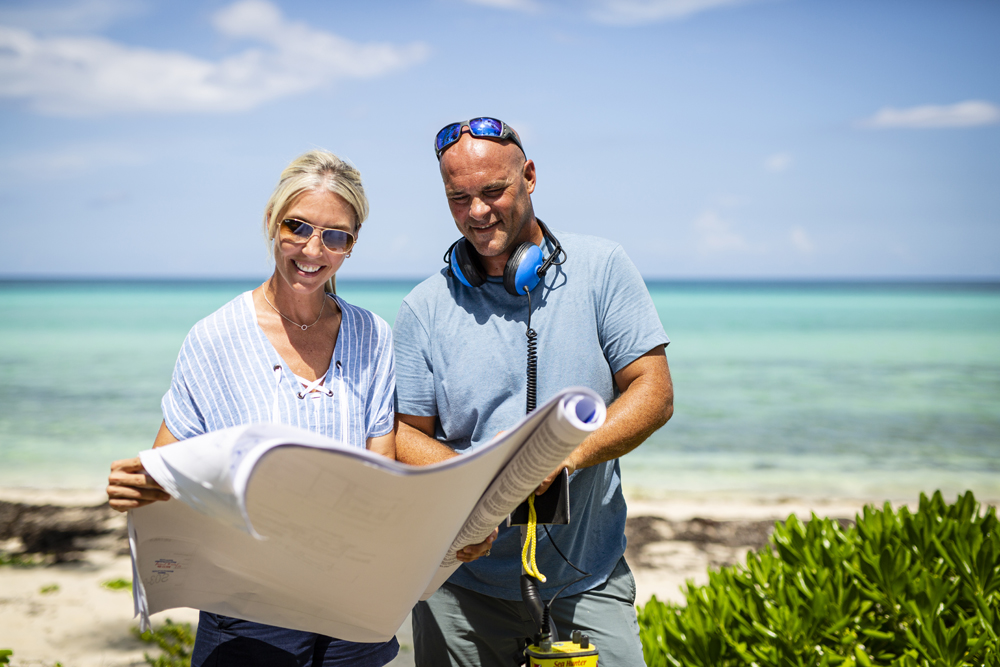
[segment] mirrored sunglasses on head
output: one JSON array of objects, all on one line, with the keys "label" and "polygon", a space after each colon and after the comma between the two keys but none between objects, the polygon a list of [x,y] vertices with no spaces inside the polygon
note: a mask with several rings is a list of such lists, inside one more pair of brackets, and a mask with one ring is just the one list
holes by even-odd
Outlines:
[{"label": "mirrored sunglasses on head", "polygon": [[435,141],[435,151],[438,161],[446,149],[460,139],[463,127],[468,127],[471,135],[475,137],[495,138],[499,140],[510,139],[524,153],[523,147],[516,132],[509,126],[499,119],[488,117],[479,117],[465,121],[448,124],[437,133]]},{"label": "mirrored sunglasses on head", "polygon": [[353,234],[342,230],[316,227],[306,222],[291,218],[282,220],[279,228],[280,240],[298,243],[306,243],[316,232],[320,232],[320,237],[323,244],[327,249],[334,253],[345,254],[350,251],[356,240]]}]

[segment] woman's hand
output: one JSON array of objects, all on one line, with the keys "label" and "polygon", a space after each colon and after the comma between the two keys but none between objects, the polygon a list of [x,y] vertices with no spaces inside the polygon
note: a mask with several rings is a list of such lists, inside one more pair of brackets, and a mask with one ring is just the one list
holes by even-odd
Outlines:
[{"label": "woman's hand", "polygon": [[152,502],[170,500],[170,495],[143,469],[139,456],[129,459],[119,460],[112,463],[107,490],[110,506],[117,511],[123,512],[146,505]]},{"label": "woman's hand", "polygon": [[456,553],[456,558],[460,561],[466,563],[474,561],[481,557],[488,556],[490,552],[491,545],[498,535],[498,527],[482,543],[473,545],[469,545],[463,548]]}]

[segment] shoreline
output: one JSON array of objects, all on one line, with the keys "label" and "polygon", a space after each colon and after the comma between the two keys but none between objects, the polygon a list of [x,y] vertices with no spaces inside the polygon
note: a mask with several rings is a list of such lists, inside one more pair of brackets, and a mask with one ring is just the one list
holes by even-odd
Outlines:
[{"label": "shoreline", "polygon": [[[132,573],[125,535],[126,517],[105,507],[104,491],[80,489],[36,489],[0,487],[0,536],[12,523],[11,508],[28,509],[62,526],[85,520],[97,528],[79,533],[68,552],[70,561],[28,567],[0,566],[0,647],[14,650],[10,665],[52,666],[58,661],[69,667],[138,667],[146,664],[142,654],[157,655],[159,650],[134,638],[129,629],[137,625],[128,591],[104,589],[102,583],[116,579],[131,580]],[[872,499],[757,497],[702,493],[649,498],[627,494],[629,516],[626,531],[629,542],[626,557],[636,581],[636,604],[645,605],[653,594],[659,599],[683,603],[682,584],[691,579],[697,586],[708,582],[707,569],[745,561],[747,551],[764,546],[775,522],[794,514],[804,519],[812,514],[850,521],[867,504],[881,505],[885,502]],[[403,648],[393,667],[413,665],[411,634],[407,622],[397,635]],[[153,623],[160,626],[166,618],[196,624],[198,611],[177,608],[154,616]],[[18,538],[0,540],[0,552],[18,552]],[[891,500],[893,507],[917,505],[917,497]],[[983,506],[996,503],[979,499]]]},{"label": "shoreline", "polygon": [[[705,512],[723,512],[726,517],[749,518],[790,507],[802,509],[851,508],[873,503],[880,505],[889,500],[894,506],[915,504],[920,494],[896,494],[892,497],[812,495],[779,493],[742,492],[722,490],[688,491],[665,491],[626,486],[623,492],[631,512],[632,507],[664,512],[681,519],[697,507],[706,508]],[[0,482],[0,501],[25,503],[34,505],[79,506],[92,506],[104,503],[107,499],[104,485],[92,488],[74,487],[37,487],[4,485]],[[1000,498],[977,498],[982,504],[1000,505]]]}]

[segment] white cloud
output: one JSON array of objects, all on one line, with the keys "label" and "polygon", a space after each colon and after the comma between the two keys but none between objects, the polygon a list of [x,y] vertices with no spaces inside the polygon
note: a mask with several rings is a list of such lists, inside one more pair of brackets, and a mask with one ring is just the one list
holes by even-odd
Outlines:
[{"label": "white cloud", "polygon": [[180,52],[149,49],[122,44],[99,37],[41,37],[22,29],[0,26],[0,97],[23,99],[35,110],[52,115],[92,115],[127,112],[227,112],[245,110],[275,99],[320,88],[342,78],[371,78],[409,66],[427,57],[426,45],[359,44],[299,22],[288,21],[276,6],[265,0],[241,0],[217,12],[212,22],[222,35],[252,40],[262,44],[214,62]]},{"label": "white cloud", "polygon": [[56,33],[60,32],[83,33],[101,29],[124,17],[138,14],[144,9],[141,3],[130,0],[79,0],[68,2],[49,2],[42,0],[33,0],[32,2],[8,3],[0,9],[0,25],[13,26],[41,33]]},{"label": "white cloud", "polygon": [[859,127],[872,128],[925,128],[968,127],[988,125],[1000,123],[1000,107],[989,102],[974,100],[970,100],[950,105],[942,106],[928,105],[899,109],[889,107],[881,109],[873,116],[858,122]]},{"label": "white cloud", "polygon": [[8,153],[0,157],[0,177],[10,181],[18,181],[34,179],[42,175],[49,177],[67,178],[90,172],[136,167],[148,163],[149,157],[134,149],[111,144],[93,143],[80,143],[51,151],[37,152]]},{"label": "white cloud", "polygon": [[729,222],[723,219],[713,210],[706,210],[694,223],[695,231],[698,237],[698,246],[704,253],[711,253],[741,251],[750,251],[755,248],[741,235],[734,230]]},{"label": "white cloud", "polygon": [[764,166],[768,171],[775,172],[782,172],[788,169],[791,165],[793,161],[792,154],[785,152],[770,155],[764,162]]},{"label": "white cloud", "polygon": [[797,226],[790,229],[790,239],[794,247],[800,252],[804,254],[811,254],[815,249],[815,244],[803,228]]},{"label": "white cloud", "polygon": [[745,4],[760,0],[595,0],[589,14],[592,19],[600,23],[619,25],[638,25],[667,20],[676,20],[708,10]]},{"label": "white cloud", "polygon": [[539,4],[533,0],[464,0],[469,4],[473,4],[498,9],[517,11],[532,13],[539,11],[541,8]]}]

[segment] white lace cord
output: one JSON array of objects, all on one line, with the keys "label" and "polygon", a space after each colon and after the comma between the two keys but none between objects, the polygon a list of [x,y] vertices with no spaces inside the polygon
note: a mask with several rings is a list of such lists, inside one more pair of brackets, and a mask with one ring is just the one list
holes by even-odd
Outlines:
[{"label": "white lace cord", "polygon": [[273,368],[275,379],[275,386],[271,414],[271,422],[276,424],[281,422],[278,418],[279,396],[279,390],[281,378],[282,366],[279,364],[275,364]]},{"label": "white lace cord", "polygon": [[339,389],[339,406],[340,410],[339,439],[343,442],[347,442],[347,434],[348,413],[347,408],[348,404],[347,393],[347,386],[344,379],[343,366],[340,360],[335,361],[335,371],[333,376],[338,383]]},{"label": "white lace cord", "polygon": [[300,399],[304,399],[307,395],[316,390],[319,390],[324,393],[329,397],[333,397],[333,391],[327,387],[321,386],[326,376],[321,376],[307,385],[297,393],[297,397]]},{"label": "white lace cord", "polygon": [[[278,417],[279,411],[279,394],[282,372],[282,366],[276,363],[273,368],[275,379],[275,386],[271,414],[271,423],[281,423]],[[311,393],[317,390],[329,397],[334,395],[333,391],[329,388],[321,385],[325,378],[325,375],[304,386],[296,394],[297,398],[304,399]]]}]

